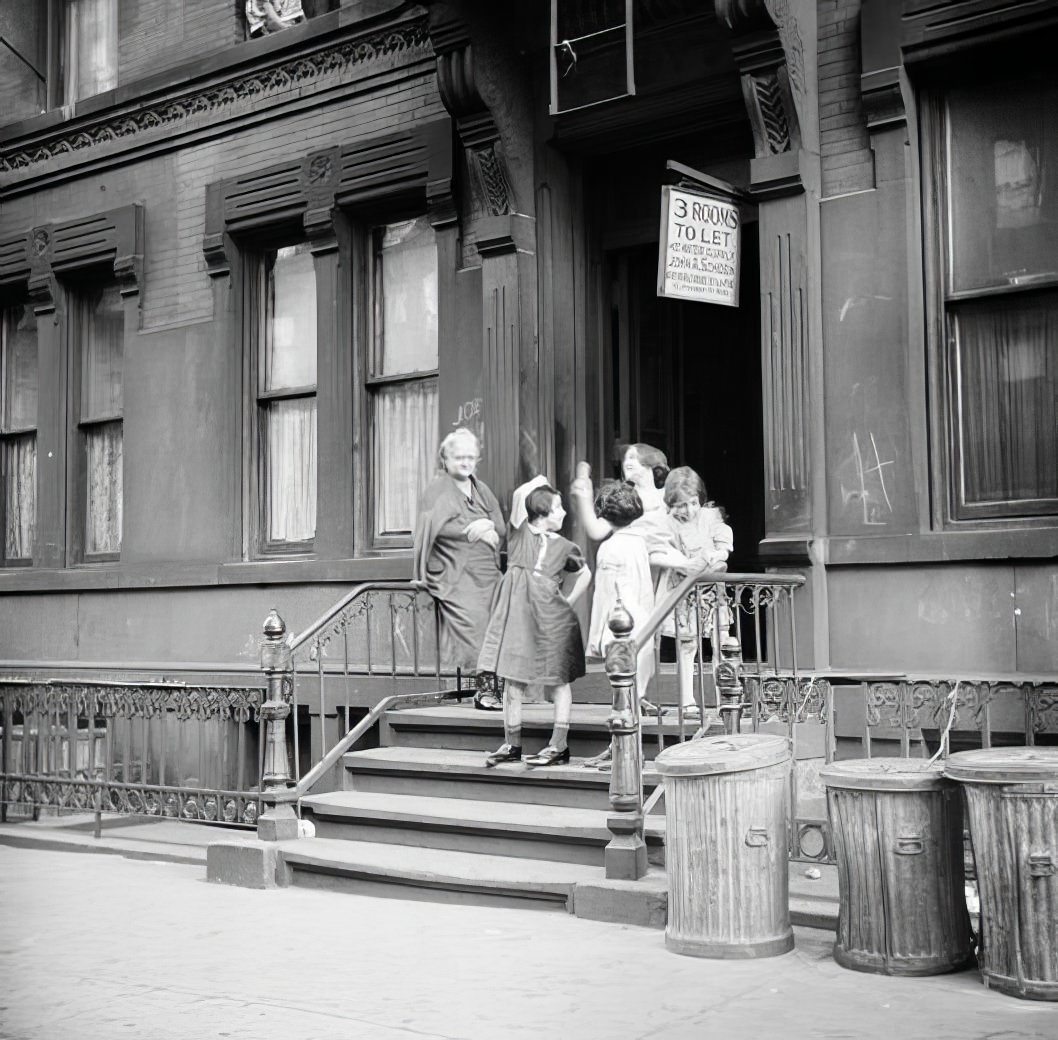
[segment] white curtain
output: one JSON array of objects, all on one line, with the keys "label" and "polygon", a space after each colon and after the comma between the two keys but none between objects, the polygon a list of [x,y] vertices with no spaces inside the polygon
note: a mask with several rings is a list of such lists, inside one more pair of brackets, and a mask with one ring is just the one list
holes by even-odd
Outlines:
[{"label": "white curtain", "polygon": [[1031,301],[992,302],[967,308],[956,320],[959,361],[959,402],[961,413],[964,496],[966,504],[1058,498],[1058,310],[1058,296],[1050,295]]},{"label": "white curtain", "polygon": [[5,527],[5,560],[32,559],[35,527],[36,434],[26,434],[3,441],[0,462],[3,474],[3,491]]},{"label": "white curtain", "polygon": [[264,405],[266,453],[265,466],[266,536],[269,542],[302,542],[314,538],[316,523],[317,469],[317,409],[315,396],[285,400],[273,400]]},{"label": "white curtain", "polygon": [[69,103],[109,90],[117,85],[118,50],[118,0],[67,0],[65,35],[65,101]]},{"label": "white curtain", "polygon": [[374,456],[373,460],[375,532],[379,535],[410,533],[414,526],[418,497],[435,467],[438,433],[438,400],[436,379],[429,379],[379,387],[374,394]]},{"label": "white curtain", "polygon": [[122,532],[123,440],[121,421],[92,425],[85,429],[87,468],[87,500],[85,542],[85,555],[120,552]]}]

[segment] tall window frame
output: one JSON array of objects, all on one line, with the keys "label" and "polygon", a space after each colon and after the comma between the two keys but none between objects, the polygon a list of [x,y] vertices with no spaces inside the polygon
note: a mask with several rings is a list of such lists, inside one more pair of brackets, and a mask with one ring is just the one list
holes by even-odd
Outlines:
[{"label": "tall window frame", "polygon": [[42,0],[45,41],[45,88],[47,108],[51,109],[72,104],[114,88],[118,85],[120,39],[119,34],[119,0]]},{"label": "tall window frame", "polygon": [[32,305],[24,301],[7,301],[0,308],[0,518],[3,526],[0,541],[0,567],[25,567],[33,564],[37,509],[37,473],[38,409],[40,382],[36,318]]},{"label": "tall window frame", "polygon": [[67,494],[67,555],[69,564],[106,564],[120,561],[124,526],[124,384],[125,304],[119,281],[102,273],[96,277],[84,275],[67,288],[69,375],[68,379]]},{"label": "tall window frame", "polygon": [[[244,433],[244,463],[248,477],[244,522],[245,539],[244,554],[248,559],[311,554],[315,550],[318,521],[318,380],[320,345],[317,327],[316,269],[311,244],[298,236],[282,235],[256,243],[245,254],[247,344],[245,362],[245,378],[248,389]],[[282,493],[288,485],[292,495],[287,502]],[[297,347],[311,339],[309,351]]]},{"label": "tall window frame", "polygon": [[354,295],[354,310],[359,305],[366,317],[362,383],[367,425],[360,465],[367,474],[362,510],[370,548],[378,550],[397,550],[411,547],[419,494],[435,467],[439,425],[440,283],[438,237],[424,209],[416,213],[388,216],[368,226],[363,237],[366,253],[364,291]]},{"label": "tall window frame", "polygon": [[[926,174],[927,270],[930,274],[931,382],[935,519],[943,526],[1035,526],[1052,523],[1058,515],[1058,476],[1054,467],[1058,376],[1058,203],[1053,186],[1058,179],[1058,104],[1058,75],[1025,62],[1017,72],[1011,62],[994,79],[929,85],[921,91],[921,140]],[[1051,126],[1045,155],[1018,128],[1034,117]],[[1039,195],[1040,175],[1046,162],[1049,198]],[[1026,234],[1044,240],[1043,248],[1025,247]],[[968,125],[968,112],[980,121],[977,129]],[[986,92],[992,108],[980,111]]]}]

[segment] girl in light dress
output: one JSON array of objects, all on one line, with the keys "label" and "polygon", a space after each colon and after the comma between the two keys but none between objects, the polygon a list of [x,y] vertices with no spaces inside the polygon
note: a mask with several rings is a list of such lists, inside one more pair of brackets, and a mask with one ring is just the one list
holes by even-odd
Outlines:
[{"label": "girl in light dress", "polygon": [[[570,491],[580,520],[589,538],[601,542],[596,565],[598,573],[592,607],[587,651],[588,657],[602,657],[611,638],[607,624],[618,595],[634,619],[633,636],[648,619],[655,606],[655,590],[661,570],[672,568],[686,572],[695,564],[676,548],[673,530],[667,513],[662,490],[668,470],[665,454],[648,444],[629,445],[622,455],[622,474],[625,484],[636,493],[642,513],[632,519],[624,519],[633,508],[625,497],[606,487],[598,500],[593,500],[590,465],[580,462]],[[647,687],[654,673],[654,643],[650,640],[637,654],[637,692],[642,713],[655,713],[657,709],[646,699]],[[610,758],[608,751],[585,764],[604,765]],[[607,543],[621,531],[621,537],[610,547]]]},{"label": "girl in light dress", "polygon": [[[711,572],[726,571],[728,557],[733,548],[733,533],[721,508],[707,499],[705,484],[699,474],[689,467],[677,467],[667,474],[663,495],[678,547],[700,569]],[[662,636],[675,638],[677,647],[677,672],[681,710],[686,718],[700,719],[700,709],[693,698],[693,679],[695,659],[702,639],[709,639],[712,631],[715,603],[703,610],[700,617],[696,605],[697,595],[692,595],[681,601],[662,627]],[[730,612],[726,605],[720,604],[720,626],[722,631],[731,624]],[[669,591],[680,583],[682,575],[671,571],[667,584]]]},{"label": "girl in light dress", "polygon": [[[571,682],[585,674],[584,652],[579,622],[571,607],[588,587],[591,576],[578,546],[559,535],[566,513],[559,493],[539,478],[516,490],[512,508],[507,571],[500,584],[478,659],[478,671],[493,672],[507,681],[504,702],[504,744],[486,758],[486,767],[522,760],[522,705],[526,685],[537,684],[549,691],[554,705],[553,733],[549,744],[538,753],[523,759],[528,766],[548,766],[569,762],[568,736],[572,702]],[[567,598],[561,590],[566,575],[577,574]]]}]

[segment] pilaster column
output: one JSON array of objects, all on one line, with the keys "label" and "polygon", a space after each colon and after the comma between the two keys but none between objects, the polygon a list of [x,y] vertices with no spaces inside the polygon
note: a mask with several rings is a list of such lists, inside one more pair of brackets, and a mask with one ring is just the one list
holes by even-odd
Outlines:
[{"label": "pilaster column", "polygon": [[479,88],[474,42],[465,23],[444,3],[430,6],[430,35],[437,57],[438,83],[442,100],[453,118],[462,150],[469,191],[463,216],[463,236],[473,243],[481,264],[482,284],[481,432],[484,452],[483,473],[502,503],[507,501],[513,488],[537,471],[554,454],[542,446],[541,437],[553,438],[553,430],[541,430],[538,369],[536,234],[535,218],[519,209],[500,129]]}]

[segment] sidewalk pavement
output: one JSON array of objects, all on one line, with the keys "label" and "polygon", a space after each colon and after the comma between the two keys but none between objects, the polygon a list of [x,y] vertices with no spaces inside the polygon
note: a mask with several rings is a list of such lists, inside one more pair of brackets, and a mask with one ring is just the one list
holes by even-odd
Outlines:
[{"label": "sidewalk pavement", "polygon": [[[253,837],[252,831],[172,820],[113,816],[103,818],[101,838],[94,838],[94,817],[91,813],[65,816],[42,816],[38,821],[24,820],[0,825],[0,844],[42,850],[83,852],[175,863],[206,865],[206,847],[210,842]],[[790,907],[793,924],[835,930],[838,910],[837,869],[825,864],[790,863]]]},{"label": "sidewalk pavement", "polygon": [[246,1040],[495,1040],[548,1036],[581,1040],[800,1040],[810,1038],[873,1040],[1053,1040],[1058,1033],[1058,1007],[1015,999],[984,989],[976,972],[921,979],[894,979],[845,971],[832,962],[829,934],[799,929],[794,953],[757,961],[714,961],[678,956],[665,949],[661,931],[585,921],[557,912],[460,906],[296,888],[264,891],[209,885],[198,865],[136,861],[116,856],[89,856],[27,848],[0,847],[0,1036],[6,1040],[105,1040],[125,1036],[148,1040],[195,1040],[209,1036]]}]

